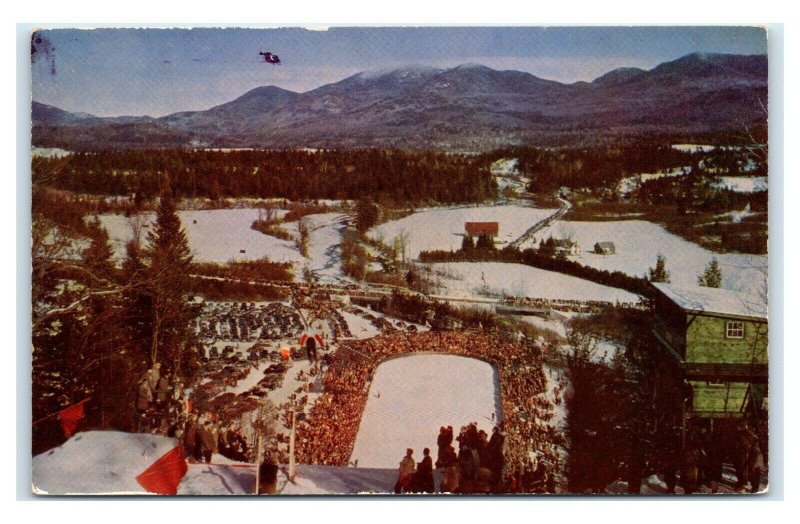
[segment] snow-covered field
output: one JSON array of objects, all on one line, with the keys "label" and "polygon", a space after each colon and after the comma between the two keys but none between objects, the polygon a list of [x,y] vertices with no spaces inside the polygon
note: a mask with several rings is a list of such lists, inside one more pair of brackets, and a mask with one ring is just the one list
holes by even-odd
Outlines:
[{"label": "snow-covered field", "polygon": [[359,467],[374,468],[396,468],[407,447],[414,450],[413,458],[418,461],[422,459],[422,448],[429,447],[435,460],[437,435],[441,426],[452,426],[457,434],[460,427],[471,422],[477,422],[479,428],[490,434],[493,426],[492,414],[499,415],[499,394],[497,373],[491,365],[479,360],[454,355],[421,354],[397,358],[385,362],[379,366],[374,375],[350,462],[358,461]]},{"label": "snow-covered field", "polygon": [[[251,229],[252,222],[258,219],[258,209],[231,209],[180,211],[179,216],[186,232],[195,261],[203,262],[224,263],[234,260],[254,260],[266,257],[275,262],[297,262],[304,260],[292,241],[278,239]],[[121,215],[100,215],[101,224],[108,230],[117,259],[121,259],[125,253],[125,245],[132,237],[131,220]],[[143,217],[146,233],[155,216],[151,214]]]},{"label": "snow-covered field", "polygon": [[[632,220],[630,221],[588,222],[558,221],[539,232],[538,238],[546,238],[551,235],[555,238],[570,237],[579,244],[582,253],[568,258],[585,265],[608,271],[620,271],[633,276],[644,276],[651,267],[655,266],[656,258],[659,253],[666,257],[666,268],[671,274],[671,283],[680,286],[696,286],[698,277],[705,269],[714,256],[718,259],[723,275],[722,287],[757,295],[762,289],[767,268],[768,256],[736,254],[717,254],[668,232],[662,226],[646,221]],[[600,255],[592,252],[595,242],[610,241],[616,245],[616,255]]]},{"label": "snow-covered field", "polygon": [[764,191],[768,190],[768,177],[747,177],[725,176],[718,176],[714,186],[720,188],[725,188],[740,193],[750,193]]},{"label": "snow-covered field", "polygon": [[568,300],[585,300],[632,303],[638,302],[638,296],[623,290],[602,285],[578,278],[521,264],[493,262],[457,262],[451,263],[432,264],[433,269],[456,278],[438,277],[447,290],[445,294],[457,296],[484,294]]},{"label": "snow-covered field", "polygon": [[473,207],[423,210],[402,219],[388,222],[373,228],[368,234],[371,238],[380,239],[389,244],[400,234],[408,234],[407,256],[413,259],[418,257],[420,250],[457,250],[461,248],[465,230],[465,222],[499,222],[499,235],[495,241],[509,243],[522,235],[525,231],[536,223],[558,211],[554,209],[542,209],[517,205],[498,205]]},{"label": "snow-covered field", "polygon": [[[305,218],[309,225],[310,233],[308,258],[302,256],[293,241],[278,239],[251,229],[252,222],[258,219],[259,208],[244,208],[238,209],[199,210],[180,211],[179,215],[187,235],[194,260],[200,262],[226,263],[231,261],[254,260],[266,257],[275,262],[289,262],[301,267],[308,266],[318,277],[321,282],[339,281],[342,277],[339,244],[348,219],[346,215],[335,213],[310,215]],[[125,253],[125,244],[133,238],[132,224],[139,221],[145,234],[149,230],[155,215],[149,214],[132,219],[119,215],[100,215],[100,222],[108,230],[116,260],[123,260]],[[297,236],[297,221],[282,225],[291,233]],[[301,271],[295,271],[296,278],[302,278]]]}]

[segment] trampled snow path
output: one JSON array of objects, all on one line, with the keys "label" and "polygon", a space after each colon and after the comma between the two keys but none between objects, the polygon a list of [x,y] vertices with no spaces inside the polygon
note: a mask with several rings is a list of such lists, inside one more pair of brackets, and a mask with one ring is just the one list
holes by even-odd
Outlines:
[{"label": "trampled snow path", "polygon": [[452,355],[432,354],[416,354],[386,361],[377,368],[371,385],[350,462],[358,461],[359,467],[396,469],[407,448],[414,449],[414,460],[421,461],[423,448],[429,447],[435,461],[437,436],[441,426],[453,426],[455,432],[470,422],[477,422],[479,428],[490,434],[493,426],[492,414],[499,415],[499,390],[497,373],[490,364],[476,359]]},{"label": "trampled snow path", "polygon": [[[705,269],[714,256],[718,259],[723,275],[723,288],[754,294],[761,293],[768,262],[767,256],[729,253],[717,254],[668,232],[661,226],[647,221],[631,220],[626,221],[591,222],[557,221],[540,232],[536,239],[546,238],[551,235],[555,238],[570,237],[578,243],[582,253],[568,258],[588,266],[610,271],[620,271],[633,276],[642,277],[654,266],[659,253],[666,257],[666,269],[671,273],[671,283],[679,286],[690,287],[697,286],[697,278]],[[595,242],[612,241],[616,248],[616,255],[601,255],[591,252]],[[534,247],[530,244],[522,247]]]}]

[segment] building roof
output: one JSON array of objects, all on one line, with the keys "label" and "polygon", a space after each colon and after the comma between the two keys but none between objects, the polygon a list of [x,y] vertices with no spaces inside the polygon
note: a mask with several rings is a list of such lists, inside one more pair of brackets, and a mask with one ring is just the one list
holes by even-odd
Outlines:
[{"label": "building roof", "polygon": [[608,248],[612,249],[616,248],[613,242],[605,241],[607,242],[597,242],[596,245],[602,249],[608,249]]},{"label": "building roof", "polygon": [[498,235],[499,233],[499,222],[466,222],[465,227],[466,233],[470,235],[485,235],[483,234]]},{"label": "building roof", "polygon": [[681,287],[663,283],[652,283],[652,285],[678,306],[685,311],[695,313],[704,313],[766,321],[768,317],[768,305],[759,297],[726,289],[703,287]]}]

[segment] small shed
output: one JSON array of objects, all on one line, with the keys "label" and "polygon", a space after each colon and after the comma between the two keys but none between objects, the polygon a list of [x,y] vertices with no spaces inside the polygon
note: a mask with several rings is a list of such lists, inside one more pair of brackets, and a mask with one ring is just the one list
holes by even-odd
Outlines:
[{"label": "small shed", "polygon": [[494,238],[499,235],[499,222],[465,222],[465,231],[467,236],[474,237],[479,237],[485,235]]},{"label": "small shed", "polygon": [[594,251],[596,254],[607,255],[611,255],[615,254],[615,243],[606,241],[604,242],[597,242],[594,246]]}]

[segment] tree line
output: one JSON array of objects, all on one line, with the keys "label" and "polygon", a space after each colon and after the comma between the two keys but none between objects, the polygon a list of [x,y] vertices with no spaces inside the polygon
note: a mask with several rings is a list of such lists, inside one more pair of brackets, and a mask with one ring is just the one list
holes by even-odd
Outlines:
[{"label": "tree line", "polygon": [[204,197],[214,199],[239,197],[305,199],[358,199],[368,197],[389,204],[432,202],[450,203],[483,201],[495,196],[497,187],[487,167],[469,156],[429,152],[410,152],[394,150],[322,151],[222,151],[145,150],[86,153],[77,153],[61,158],[33,158],[32,173],[34,183],[82,193],[135,196],[138,201],[150,199],[158,195],[164,175],[170,175],[172,191],[176,197]]}]

